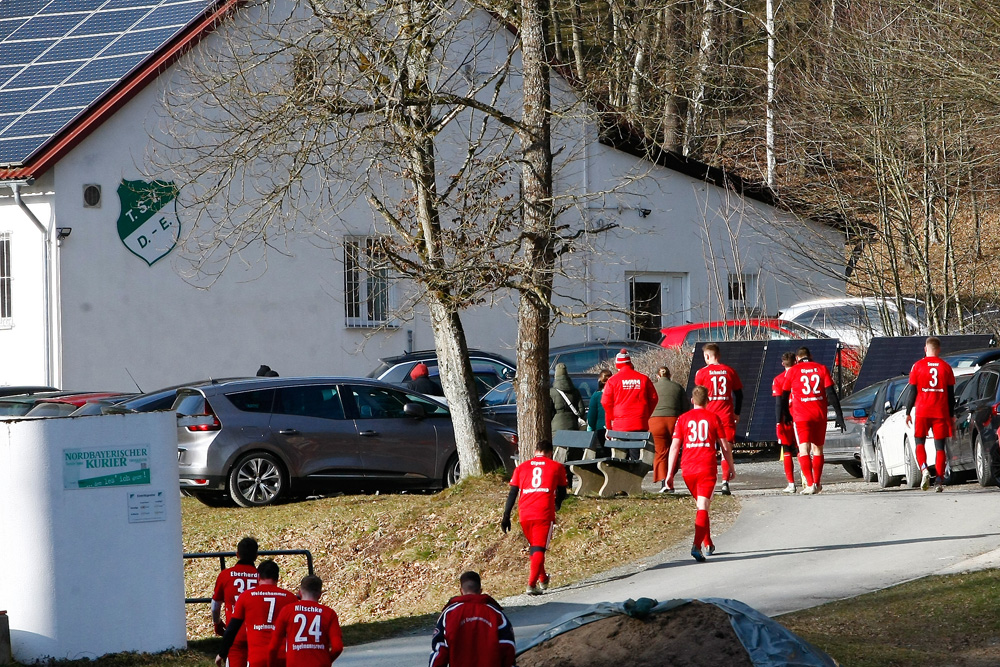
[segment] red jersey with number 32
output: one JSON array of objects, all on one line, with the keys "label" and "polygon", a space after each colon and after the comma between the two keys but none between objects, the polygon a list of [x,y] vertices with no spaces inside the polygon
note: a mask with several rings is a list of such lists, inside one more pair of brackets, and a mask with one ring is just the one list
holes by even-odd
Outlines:
[{"label": "red jersey with number 32", "polygon": [[253,588],[257,585],[258,574],[255,566],[239,563],[222,571],[218,575],[212,599],[224,604],[225,618],[227,622],[232,616],[238,596],[246,590]]},{"label": "red jersey with number 32", "polygon": [[520,521],[555,521],[555,495],[558,487],[566,487],[568,483],[564,465],[542,455],[536,456],[518,465],[514,472],[510,484],[519,488],[518,511]]},{"label": "red jersey with number 32", "polygon": [[794,422],[827,422],[827,409],[826,388],[833,386],[833,382],[828,371],[824,365],[811,361],[802,360],[785,372],[782,390],[790,392],[790,411]]},{"label": "red jersey with number 32", "polygon": [[938,357],[925,357],[914,364],[909,375],[909,384],[916,386],[915,414],[921,418],[940,419],[948,419],[950,415],[950,407],[948,401],[948,387],[955,384],[954,374],[949,364]]},{"label": "red jersey with number 32", "polygon": [[709,473],[716,474],[717,466],[716,445],[722,432],[722,425],[719,417],[716,413],[705,408],[696,407],[680,416],[676,422],[673,437],[680,439],[683,450],[682,464],[685,475]]},{"label": "red jersey with number 32", "polygon": [[735,408],[733,392],[737,390],[742,390],[742,384],[735,370],[724,364],[712,364],[699,369],[695,377],[695,384],[706,388],[708,392],[708,402],[706,409],[719,415],[722,420],[731,424],[735,422]]},{"label": "red jersey with number 32", "polygon": [[295,595],[277,586],[261,584],[238,597],[232,618],[242,619],[247,632],[248,655],[251,665],[266,663],[275,621],[282,608],[297,601]]},{"label": "red jersey with number 32", "polygon": [[302,600],[286,606],[281,610],[277,617],[269,651],[269,665],[275,665],[283,647],[286,667],[328,667],[344,651],[342,635],[337,614],[329,607],[313,601]]}]

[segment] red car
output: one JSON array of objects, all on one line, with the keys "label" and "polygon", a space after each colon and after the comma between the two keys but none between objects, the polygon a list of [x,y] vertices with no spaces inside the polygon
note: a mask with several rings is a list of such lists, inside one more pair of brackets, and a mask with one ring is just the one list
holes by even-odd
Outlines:
[{"label": "red car", "polygon": [[[681,347],[685,349],[693,350],[697,342],[745,340],[787,340],[817,338],[830,338],[830,336],[809,327],[790,321],[771,318],[732,320],[687,324],[660,329],[663,335],[661,346],[668,348]],[[856,352],[850,348],[844,348],[841,354],[844,368],[856,372],[860,369],[860,360]]]}]

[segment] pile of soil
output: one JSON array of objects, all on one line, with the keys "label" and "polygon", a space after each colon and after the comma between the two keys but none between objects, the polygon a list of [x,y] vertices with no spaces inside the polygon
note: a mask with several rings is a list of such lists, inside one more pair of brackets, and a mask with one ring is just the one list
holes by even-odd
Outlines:
[{"label": "pile of soil", "polygon": [[668,611],[653,615],[644,620],[619,615],[593,622],[562,634],[532,648],[519,656],[517,662],[520,667],[660,667],[667,665],[674,667],[752,667],[752,663],[732,627],[727,613],[714,605],[694,601]]}]

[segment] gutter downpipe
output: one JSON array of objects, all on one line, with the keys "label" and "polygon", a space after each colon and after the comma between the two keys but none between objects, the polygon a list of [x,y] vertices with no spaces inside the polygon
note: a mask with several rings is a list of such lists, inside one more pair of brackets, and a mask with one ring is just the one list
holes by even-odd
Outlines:
[{"label": "gutter downpipe", "polygon": [[44,238],[43,249],[43,297],[44,319],[44,358],[45,382],[52,386],[60,386],[61,378],[57,378],[54,349],[55,343],[53,334],[54,312],[54,300],[51,295],[54,287],[53,274],[53,267],[55,262],[56,228],[54,219],[48,228],[37,218],[23,200],[21,193],[21,188],[33,184],[33,178],[26,181],[8,181],[3,183],[11,189],[15,203],[25,215],[42,233]]}]

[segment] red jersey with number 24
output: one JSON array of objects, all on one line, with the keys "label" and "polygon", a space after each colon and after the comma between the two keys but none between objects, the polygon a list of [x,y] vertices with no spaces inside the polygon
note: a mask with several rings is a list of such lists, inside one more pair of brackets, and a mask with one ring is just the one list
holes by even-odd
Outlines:
[{"label": "red jersey with number 24", "polygon": [[520,521],[555,521],[555,495],[558,487],[566,487],[568,483],[564,465],[546,456],[538,455],[518,465],[514,472],[510,484],[519,488],[518,511]]},{"label": "red jersey with number 24", "polygon": [[301,600],[284,607],[277,617],[269,651],[269,665],[275,665],[280,652],[283,647],[286,667],[330,667],[331,663],[342,653],[344,648],[339,620],[333,609],[314,601]]},{"label": "red jersey with number 24", "polygon": [[915,414],[921,418],[938,419],[948,419],[950,415],[947,387],[955,385],[954,374],[949,364],[938,357],[925,357],[914,364],[909,375],[909,384],[916,386]]},{"label": "red jersey with number 24", "polygon": [[266,664],[275,621],[282,608],[297,601],[295,595],[284,589],[271,585],[259,585],[238,597],[232,618],[242,619],[247,632],[248,656],[251,667]]},{"label": "red jersey with number 24", "polygon": [[676,422],[673,437],[680,440],[683,449],[682,464],[685,475],[700,474],[716,474],[717,466],[716,445],[722,432],[722,425],[717,414],[704,408],[697,407],[680,416]]},{"label": "red jersey with number 24", "polygon": [[782,391],[790,391],[790,411],[794,422],[827,422],[827,409],[826,388],[833,386],[833,382],[828,371],[824,365],[811,361],[802,360],[785,372]]},{"label": "red jersey with number 24", "polygon": [[731,424],[735,422],[735,405],[733,391],[742,390],[742,383],[735,370],[724,364],[712,364],[699,369],[695,377],[695,384],[706,388],[708,392],[708,402],[706,409],[719,415],[721,419]]}]

